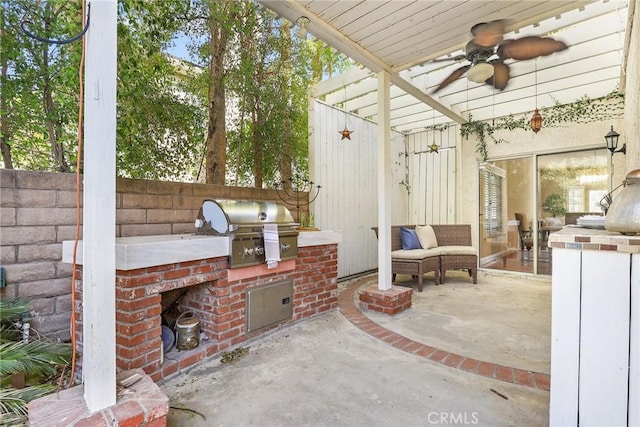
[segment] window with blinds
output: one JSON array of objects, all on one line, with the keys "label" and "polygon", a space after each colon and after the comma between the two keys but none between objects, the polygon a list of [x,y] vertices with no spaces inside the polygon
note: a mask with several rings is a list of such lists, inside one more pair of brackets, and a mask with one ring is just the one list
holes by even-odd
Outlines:
[{"label": "window with blinds", "polygon": [[504,174],[501,169],[488,165],[482,167],[483,180],[484,184],[483,189],[485,228],[485,233],[487,237],[504,232],[504,198],[503,194],[504,178]]}]

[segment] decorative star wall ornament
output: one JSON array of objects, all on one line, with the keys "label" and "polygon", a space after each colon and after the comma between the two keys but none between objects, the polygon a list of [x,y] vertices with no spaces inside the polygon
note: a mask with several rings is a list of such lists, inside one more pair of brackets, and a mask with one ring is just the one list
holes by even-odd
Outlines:
[{"label": "decorative star wall ornament", "polygon": [[428,146],[429,150],[428,152],[431,153],[439,153],[440,145],[437,145],[435,142]]},{"label": "decorative star wall ornament", "polygon": [[355,131],[352,131],[348,130],[347,125],[347,121],[348,117],[347,112],[347,95],[346,86],[342,89],[344,89],[344,102],[342,106],[342,107],[344,111],[344,119],[345,125],[344,130],[338,132],[341,134],[341,140],[342,140],[346,139],[351,140],[351,134]]},{"label": "decorative star wall ornament", "polygon": [[342,135],[341,141],[342,140],[346,139],[344,138],[351,140],[350,135],[355,131],[352,131],[348,130],[346,126],[345,126],[344,130],[338,132]]}]

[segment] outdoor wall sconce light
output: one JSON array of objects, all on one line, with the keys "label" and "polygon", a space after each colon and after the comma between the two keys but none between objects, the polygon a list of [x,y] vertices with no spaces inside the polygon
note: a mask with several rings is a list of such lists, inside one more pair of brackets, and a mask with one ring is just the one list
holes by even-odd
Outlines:
[{"label": "outdoor wall sconce light", "polygon": [[611,157],[615,153],[621,152],[626,155],[626,142],[621,149],[617,150],[619,135],[618,133],[614,131],[613,126],[611,126],[611,130],[605,137],[606,145],[608,149],[611,153]]}]

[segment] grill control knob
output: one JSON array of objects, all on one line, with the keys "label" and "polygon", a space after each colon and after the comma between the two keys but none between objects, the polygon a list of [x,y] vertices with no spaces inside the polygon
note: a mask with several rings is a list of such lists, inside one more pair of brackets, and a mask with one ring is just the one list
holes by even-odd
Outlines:
[{"label": "grill control knob", "polygon": [[287,252],[290,248],[291,247],[290,244],[284,243],[280,246],[281,253],[282,252]]},{"label": "grill control knob", "polygon": [[252,257],[254,253],[254,248],[244,248],[244,256],[247,257]]}]

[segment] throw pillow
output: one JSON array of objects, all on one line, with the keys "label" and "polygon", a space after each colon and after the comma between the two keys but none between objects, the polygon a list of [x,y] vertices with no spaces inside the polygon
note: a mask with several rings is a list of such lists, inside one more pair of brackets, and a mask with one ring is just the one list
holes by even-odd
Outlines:
[{"label": "throw pillow", "polygon": [[427,249],[435,248],[438,246],[437,239],[435,233],[433,229],[429,224],[425,226],[416,226],[415,231],[422,248]]},{"label": "throw pillow", "polygon": [[402,250],[416,249],[420,249],[422,248],[420,244],[419,240],[416,234],[415,230],[405,227],[400,227],[400,234],[402,245]]}]

